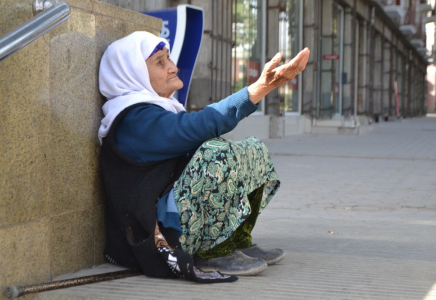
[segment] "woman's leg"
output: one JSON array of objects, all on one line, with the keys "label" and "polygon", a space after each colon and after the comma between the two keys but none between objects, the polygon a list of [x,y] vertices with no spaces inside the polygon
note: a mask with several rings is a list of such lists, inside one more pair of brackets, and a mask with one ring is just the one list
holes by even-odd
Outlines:
[{"label": "woman's leg", "polygon": [[260,206],[263,193],[264,187],[263,185],[248,195],[248,199],[252,210],[250,215],[236,230],[228,239],[214,247],[208,250],[204,251],[200,251],[195,254],[204,259],[210,258],[229,255],[238,249],[249,248],[252,244],[252,238],[251,233],[256,223],[257,218],[260,212]]},{"label": "woman's leg", "polygon": [[[279,182],[265,145],[256,138],[251,137],[239,142],[230,142],[219,138],[210,140],[204,143],[196,152],[179,179],[174,186],[174,196],[180,216],[181,225],[183,234],[180,240],[183,250],[192,254],[207,251],[214,248],[217,254],[221,256],[232,251],[237,248],[251,245],[251,232],[259,213],[266,205],[279,187]],[[259,200],[253,202],[253,197]],[[216,248],[222,244],[221,248]]]}]

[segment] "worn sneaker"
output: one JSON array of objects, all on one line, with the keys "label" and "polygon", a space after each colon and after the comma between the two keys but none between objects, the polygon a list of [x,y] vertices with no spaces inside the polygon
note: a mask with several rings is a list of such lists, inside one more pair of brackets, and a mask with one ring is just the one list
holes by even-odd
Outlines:
[{"label": "worn sneaker", "polygon": [[226,256],[206,259],[194,256],[194,265],[198,268],[204,271],[218,271],[224,274],[231,275],[251,276],[259,274],[267,268],[267,263],[263,259],[252,257],[250,257],[239,251],[236,251],[231,254]]},{"label": "worn sneaker", "polygon": [[283,250],[278,248],[269,250],[264,250],[255,244],[253,244],[253,245],[247,248],[241,249],[238,250],[250,257],[256,258],[260,258],[262,259],[269,265],[275,264],[282,260],[285,256],[285,254]]}]

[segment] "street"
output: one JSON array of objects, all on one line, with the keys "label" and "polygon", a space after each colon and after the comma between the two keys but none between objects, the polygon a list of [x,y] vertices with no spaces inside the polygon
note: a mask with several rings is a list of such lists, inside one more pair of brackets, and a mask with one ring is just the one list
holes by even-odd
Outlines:
[{"label": "street", "polygon": [[[198,284],[184,280],[160,280],[141,276],[38,294],[37,299],[257,299],[436,299],[436,116],[372,124],[372,131],[356,136],[306,135],[289,136],[284,139],[265,140],[281,181],[281,188],[268,207],[260,216],[254,231],[254,242],[265,248],[281,247],[288,254],[280,264],[271,266],[257,277],[241,277],[235,283],[206,285]],[[98,272],[97,268],[77,274],[82,275]],[[117,270],[106,265],[99,270]]]}]

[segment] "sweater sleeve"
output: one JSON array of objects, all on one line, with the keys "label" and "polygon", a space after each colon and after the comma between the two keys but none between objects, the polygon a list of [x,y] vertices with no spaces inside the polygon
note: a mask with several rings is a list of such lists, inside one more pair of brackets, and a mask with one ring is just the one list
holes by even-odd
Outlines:
[{"label": "sweater sleeve", "polygon": [[206,106],[202,111],[189,113],[185,111],[175,114],[157,106],[151,105],[141,106],[131,110],[120,122],[115,134],[115,140],[118,148],[124,153],[133,159],[139,162],[154,161],[172,158],[178,156],[185,155],[196,150],[202,143],[211,138],[217,137],[234,129],[240,121],[255,111],[259,107],[249,100],[247,87],[219,102]]}]

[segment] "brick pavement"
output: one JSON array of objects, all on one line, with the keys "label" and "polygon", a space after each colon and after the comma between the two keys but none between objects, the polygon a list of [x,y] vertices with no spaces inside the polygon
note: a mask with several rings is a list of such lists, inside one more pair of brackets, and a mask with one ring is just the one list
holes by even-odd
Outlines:
[{"label": "brick pavement", "polygon": [[396,211],[402,209],[436,211],[436,118],[423,118],[421,119],[409,119],[397,122],[375,124],[372,132],[357,136],[322,136],[308,135],[287,137],[284,141],[270,139],[266,142],[283,184],[274,204],[296,209],[312,208],[325,209],[344,209],[366,211]]},{"label": "brick pavement", "polygon": [[[371,132],[357,136],[298,135],[279,140],[265,140],[282,182],[282,187],[269,206],[262,214],[254,231],[254,241],[265,247],[272,245],[283,248],[288,256],[278,265],[269,267],[264,273],[254,277],[242,277],[233,284],[202,285],[180,280],[162,280],[147,278],[143,276],[38,294],[37,299],[197,299],[418,299],[427,300],[436,298],[436,118],[423,118],[374,124]],[[84,270],[75,275],[97,272],[98,268],[93,270]]]}]

